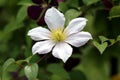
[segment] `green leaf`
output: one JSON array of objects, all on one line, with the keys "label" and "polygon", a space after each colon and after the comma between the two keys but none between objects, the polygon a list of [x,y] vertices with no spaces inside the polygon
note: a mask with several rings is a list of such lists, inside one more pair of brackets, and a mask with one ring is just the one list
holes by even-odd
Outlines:
[{"label": "green leaf", "polygon": [[83,0],[84,4],[89,5],[93,4],[98,2],[100,0]]},{"label": "green leaf", "polygon": [[100,39],[102,43],[108,40],[109,40],[109,39],[103,36],[99,36],[99,40]]},{"label": "green leaf", "polygon": [[82,72],[78,70],[74,70],[70,72],[70,76],[71,80],[87,80],[86,77],[83,72]]},{"label": "green leaf", "polygon": [[12,58],[8,59],[3,65],[2,70],[2,80],[8,80],[7,73],[7,69],[10,65],[14,63],[16,61]]},{"label": "green leaf", "polygon": [[120,34],[117,38],[117,41],[120,41]]},{"label": "green leaf", "polygon": [[2,66],[0,64],[0,80],[2,79],[2,72],[1,74],[2,70]]},{"label": "green leaf", "polygon": [[115,39],[109,39],[103,36],[99,36],[99,38],[103,44],[105,41],[109,41],[110,43],[110,45],[112,45],[116,42]]},{"label": "green leaf", "polygon": [[19,60],[15,62],[17,63],[15,64],[21,64],[27,61],[23,60]]},{"label": "green leaf", "polygon": [[[18,55],[19,57],[20,47],[18,46],[13,46],[13,48],[11,52],[9,53],[11,53],[10,56],[11,57],[15,59],[17,58]],[[7,44],[8,48],[10,47],[8,46]],[[11,39],[11,38],[10,37],[10,39]]]},{"label": "green leaf", "polygon": [[16,17],[17,23],[21,23],[27,16],[27,10],[28,6],[22,6],[19,10],[17,16]]},{"label": "green leaf", "polygon": [[15,62],[16,61],[12,58],[8,59],[3,65],[3,72],[6,71],[6,70],[9,66]]},{"label": "green leaf", "polygon": [[116,42],[115,39],[109,39],[110,43],[110,45],[116,44],[114,43]]},{"label": "green leaf", "polygon": [[99,50],[101,54],[104,52],[107,47],[108,43],[107,45],[107,42],[105,42],[101,44],[97,43],[99,42],[93,41],[94,46]]},{"label": "green leaf", "polygon": [[[69,4],[67,6],[74,8],[72,7],[77,8],[78,8],[80,0],[67,0],[67,4]],[[72,3],[72,4],[71,5],[71,3]]]},{"label": "green leaf", "polygon": [[[92,47],[88,49],[84,49],[83,54],[81,60],[81,62],[75,69],[79,70],[83,72],[87,78],[87,80],[110,80],[110,76],[109,78],[110,74],[111,66],[110,67],[111,63],[110,65],[110,59],[108,58],[109,54],[104,54],[107,56],[101,55],[96,53],[95,49]],[[76,80],[81,80],[82,79],[78,79]],[[75,80],[77,79],[73,79]]]},{"label": "green leaf", "polygon": [[59,76],[63,79],[69,79],[69,76],[67,72],[61,65],[57,64],[50,64],[49,66],[48,64],[47,71],[48,71],[52,73],[57,75],[58,76]]},{"label": "green leaf", "polygon": [[40,67],[38,76],[39,80],[50,80],[50,75],[46,70],[45,68],[47,67],[42,68],[44,67]]},{"label": "green leaf", "polygon": [[60,2],[59,3],[58,9],[63,12],[67,11],[68,9],[68,7],[66,3]]},{"label": "green leaf", "polygon": [[30,56],[24,60],[28,63],[29,63],[31,59],[34,55]]},{"label": "green leaf", "polygon": [[4,0],[0,0],[0,8],[2,5],[3,7],[6,1]]},{"label": "green leaf", "polygon": [[51,76],[51,80],[62,80],[61,77],[55,74]]},{"label": "green leaf", "polygon": [[36,78],[38,74],[38,65],[35,63],[30,65],[25,66],[24,70],[26,77],[30,80],[36,80]]},{"label": "green leaf", "polygon": [[116,17],[120,17],[120,6],[115,6],[110,10],[109,15],[109,19],[116,18]]},{"label": "green leaf", "polygon": [[4,31],[6,33],[12,32],[22,27],[23,27],[23,23],[17,24],[18,23],[14,20],[13,20],[5,26]]},{"label": "green leaf", "polygon": [[73,19],[77,17],[81,14],[81,12],[74,9],[69,9],[65,14],[66,20],[66,24],[67,24]]},{"label": "green leaf", "polygon": [[21,0],[18,4],[18,5],[22,5],[29,6],[35,4],[31,1],[33,0]]}]

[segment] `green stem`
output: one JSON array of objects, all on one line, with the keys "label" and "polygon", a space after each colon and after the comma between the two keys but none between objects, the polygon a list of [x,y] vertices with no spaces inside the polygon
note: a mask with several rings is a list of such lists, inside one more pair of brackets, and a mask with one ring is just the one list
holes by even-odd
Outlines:
[{"label": "green stem", "polygon": [[36,20],[39,21],[41,19],[46,10],[47,9],[43,9],[38,19]]},{"label": "green stem", "polygon": [[47,59],[50,55],[51,54],[47,54],[45,55],[41,58],[41,59],[36,62],[37,63],[38,63],[45,59],[46,57]]}]

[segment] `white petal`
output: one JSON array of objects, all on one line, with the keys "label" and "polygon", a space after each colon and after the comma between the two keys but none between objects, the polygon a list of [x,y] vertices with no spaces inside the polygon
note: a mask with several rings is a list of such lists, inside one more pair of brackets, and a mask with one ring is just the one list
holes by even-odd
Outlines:
[{"label": "white petal", "polygon": [[50,39],[50,31],[45,28],[39,27],[31,29],[28,33],[28,37],[29,35],[32,39],[36,41],[41,40]]},{"label": "white petal", "polygon": [[46,11],[45,17],[45,21],[49,28],[49,29],[54,30],[52,29],[63,28],[64,27],[65,19],[64,15],[55,8],[53,7],[49,9]]},{"label": "white petal", "polygon": [[54,42],[50,40],[46,40],[46,41],[37,42],[33,45],[32,50],[33,54],[37,54],[36,53],[40,54],[44,54],[50,52],[55,44]]},{"label": "white petal", "polygon": [[66,43],[59,43],[57,44],[56,45],[54,48],[52,53],[54,57],[58,58],[63,60],[64,64],[72,54],[72,50],[73,50],[71,46]]},{"label": "white petal", "polygon": [[78,32],[80,33],[73,34],[69,36],[68,37],[65,42],[66,42],[76,47],[79,47],[83,45],[88,42],[88,40],[92,39],[92,37],[90,33],[86,32]]},{"label": "white petal", "polygon": [[76,33],[82,30],[86,24],[87,20],[88,19],[82,18],[76,18],[72,20],[68,25],[65,30],[65,34],[66,32],[69,36],[70,35],[74,33]]}]

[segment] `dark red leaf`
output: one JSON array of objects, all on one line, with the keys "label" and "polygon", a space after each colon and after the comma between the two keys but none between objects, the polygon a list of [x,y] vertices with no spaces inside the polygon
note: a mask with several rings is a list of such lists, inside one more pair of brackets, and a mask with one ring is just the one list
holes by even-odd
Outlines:
[{"label": "dark red leaf", "polygon": [[39,4],[43,3],[43,0],[32,0],[34,3]]},{"label": "dark red leaf", "polygon": [[43,8],[38,6],[29,6],[28,9],[27,13],[28,11],[28,16],[32,19],[37,20],[39,18],[41,11],[42,13]]}]

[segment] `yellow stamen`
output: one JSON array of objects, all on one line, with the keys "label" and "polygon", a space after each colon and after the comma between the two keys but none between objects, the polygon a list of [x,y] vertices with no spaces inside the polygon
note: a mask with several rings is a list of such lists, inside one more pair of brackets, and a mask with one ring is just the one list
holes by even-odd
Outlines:
[{"label": "yellow stamen", "polygon": [[66,37],[65,32],[64,34],[62,29],[58,29],[56,30],[52,30],[51,34],[51,38],[56,42],[64,41]]}]

